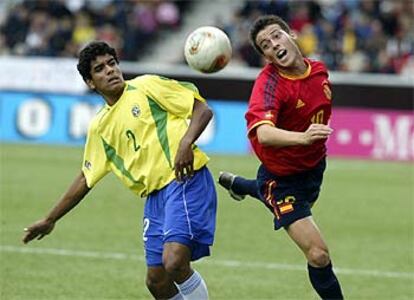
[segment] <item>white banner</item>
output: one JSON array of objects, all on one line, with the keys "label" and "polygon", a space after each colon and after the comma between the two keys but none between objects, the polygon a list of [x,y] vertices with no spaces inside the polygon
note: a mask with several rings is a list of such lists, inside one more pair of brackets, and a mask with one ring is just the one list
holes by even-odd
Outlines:
[{"label": "white banner", "polygon": [[77,60],[68,58],[51,58],[0,56],[0,64],[1,68],[0,77],[0,90],[16,90],[62,93],[79,94],[87,91],[87,87],[76,68]]}]

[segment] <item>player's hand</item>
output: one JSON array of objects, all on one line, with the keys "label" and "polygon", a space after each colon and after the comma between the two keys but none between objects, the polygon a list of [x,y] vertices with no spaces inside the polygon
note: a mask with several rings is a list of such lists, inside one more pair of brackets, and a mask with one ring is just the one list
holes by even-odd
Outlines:
[{"label": "player's hand", "polygon": [[48,234],[53,230],[55,223],[45,219],[42,220],[38,221],[30,226],[26,228],[24,228],[25,234],[22,239],[23,243],[27,244],[27,243],[36,238],[39,240],[43,238],[44,236]]},{"label": "player's hand", "polygon": [[304,132],[303,139],[303,144],[306,145],[310,145],[319,140],[326,139],[330,136],[329,135],[333,132],[333,129],[326,125],[322,124],[311,124],[308,129]]},{"label": "player's hand", "polygon": [[193,176],[194,172],[193,166],[194,160],[194,156],[191,144],[184,141],[181,141],[178,149],[177,152],[174,165],[175,169],[175,174],[177,181],[181,182]]}]

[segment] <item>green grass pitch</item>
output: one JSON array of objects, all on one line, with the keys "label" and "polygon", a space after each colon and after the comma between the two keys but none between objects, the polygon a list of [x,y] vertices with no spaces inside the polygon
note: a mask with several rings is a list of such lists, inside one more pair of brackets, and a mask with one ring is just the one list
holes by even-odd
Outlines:
[{"label": "green grass pitch", "polygon": [[[42,299],[151,299],[144,283],[146,267],[143,258],[141,224],[143,200],[137,198],[112,176],[103,179],[81,204],[59,222],[51,235],[27,245],[20,243],[24,227],[44,216],[67,187],[80,169],[82,154],[82,148],[12,145],[1,144],[0,211],[1,230],[0,239],[0,299]],[[414,299],[414,171],[412,163],[401,163],[330,159],[320,198],[312,212],[330,248],[332,258],[347,299]],[[249,199],[239,203],[234,201],[218,186],[219,205],[216,239],[211,256],[194,264],[207,282],[211,299],[318,299],[307,280],[306,263],[301,253],[283,231],[274,232],[272,228],[272,216],[260,203]],[[215,177],[224,169],[247,176],[254,176],[258,162],[253,156],[224,156],[212,155],[209,166]]]}]

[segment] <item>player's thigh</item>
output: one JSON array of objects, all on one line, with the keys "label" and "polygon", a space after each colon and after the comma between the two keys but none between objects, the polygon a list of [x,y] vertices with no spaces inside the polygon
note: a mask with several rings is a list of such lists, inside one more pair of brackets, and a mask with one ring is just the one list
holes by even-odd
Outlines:
[{"label": "player's thigh", "polygon": [[327,251],[327,246],[325,242],[319,229],[311,216],[298,220],[289,225],[286,229],[286,231],[290,237],[298,246],[305,254],[315,248]]},{"label": "player's thigh", "polygon": [[180,243],[172,242],[167,242],[164,244],[163,259],[163,265],[169,275],[177,282],[184,282],[188,278],[191,273],[191,268],[190,263],[192,254],[189,247]]},{"label": "player's thigh", "polygon": [[168,262],[173,261],[180,265],[189,265],[191,258],[191,251],[189,247],[180,243],[174,242],[167,242],[164,244],[163,257],[163,261],[165,266]]}]

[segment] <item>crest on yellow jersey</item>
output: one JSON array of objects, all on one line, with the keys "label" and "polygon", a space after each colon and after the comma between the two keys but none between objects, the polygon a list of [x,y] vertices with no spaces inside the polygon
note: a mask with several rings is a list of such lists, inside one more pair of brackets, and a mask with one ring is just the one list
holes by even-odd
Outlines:
[{"label": "crest on yellow jersey", "polygon": [[140,107],[136,104],[134,104],[131,110],[132,115],[136,118],[139,117],[139,116],[141,112],[141,111]]}]

